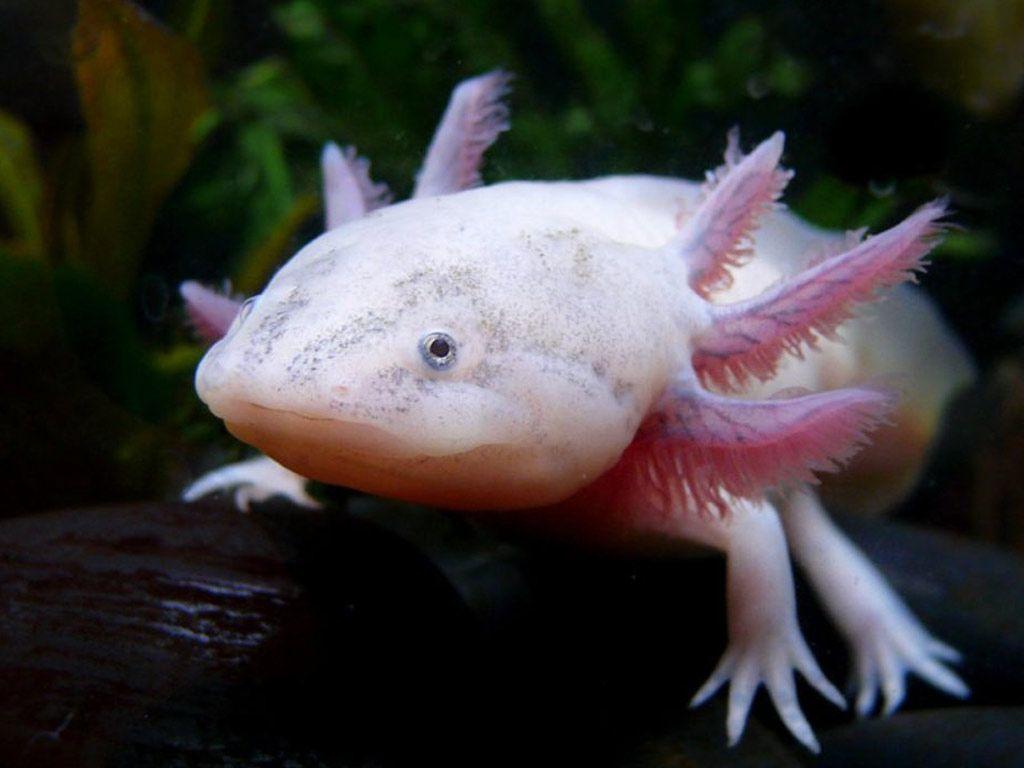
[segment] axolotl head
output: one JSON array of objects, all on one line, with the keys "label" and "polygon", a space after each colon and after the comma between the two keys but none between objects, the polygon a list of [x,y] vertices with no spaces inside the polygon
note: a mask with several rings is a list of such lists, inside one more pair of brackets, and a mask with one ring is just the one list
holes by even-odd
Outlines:
[{"label": "axolotl head", "polygon": [[320,236],[300,251],[241,312],[227,335],[208,352],[195,376],[200,396],[233,434],[304,476],[369,492],[453,508],[518,508],[560,501],[613,465],[677,362],[663,343],[672,326],[671,294],[655,253],[636,248],[629,280],[622,279],[623,247],[582,232],[580,227],[550,216],[550,203],[509,205],[518,185],[501,185],[450,196],[417,200],[387,208]]}]

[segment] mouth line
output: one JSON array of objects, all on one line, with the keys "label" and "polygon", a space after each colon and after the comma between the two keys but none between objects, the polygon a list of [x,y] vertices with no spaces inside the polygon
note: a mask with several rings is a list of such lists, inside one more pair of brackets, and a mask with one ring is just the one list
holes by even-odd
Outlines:
[{"label": "mouth line", "polygon": [[347,423],[358,424],[363,424],[364,422],[349,420],[338,419],[329,417],[320,417],[312,416],[288,409],[274,408],[262,405],[249,401],[243,401],[244,405],[260,411],[277,414],[281,414],[290,416],[307,421],[322,423],[336,423],[343,424]]},{"label": "mouth line", "polygon": [[[253,412],[267,414],[271,417],[282,417],[307,423],[311,425],[318,425],[325,428],[344,428],[349,427],[366,429],[378,434],[386,440],[393,441],[399,441],[400,437],[396,433],[371,423],[364,421],[323,416],[315,416],[285,408],[279,408],[263,405],[247,400],[242,400],[237,403],[245,410]],[[354,446],[350,449],[357,453],[366,453]],[[231,421],[230,417],[225,421]]]},{"label": "mouth line", "polygon": [[244,405],[258,411],[270,414],[282,415],[315,424],[328,425],[339,425],[362,427],[382,433],[396,439],[399,437],[396,433],[373,422],[352,418],[338,418],[326,416],[315,416],[289,409],[270,407],[246,400],[242,401]]},{"label": "mouth line", "polygon": [[[269,414],[282,415],[315,424],[332,425],[349,425],[367,428],[380,433],[390,439],[401,441],[401,437],[392,431],[368,422],[356,420],[314,416],[287,409],[275,408],[247,401],[240,401],[246,407]],[[416,450],[409,450],[406,454],[408,458],[418,457],[426,460],[433,457],[442,456],[456,456],[466,454],[483,447],[504,445],[504,443],[497,441],[477,444],[461,450],[436,454],[428,451]],[[354,452],[363,452],[353,447]]]}]

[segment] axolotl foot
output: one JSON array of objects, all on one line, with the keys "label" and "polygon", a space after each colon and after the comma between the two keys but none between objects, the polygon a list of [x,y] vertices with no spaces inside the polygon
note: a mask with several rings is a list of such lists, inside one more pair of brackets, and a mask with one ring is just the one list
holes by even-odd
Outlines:
[{"label": "axolotl foot", "polygon": [[880,610],[867,616],[854,637],[850,638],[853,661],[850,689],[856,692],[855,711],[863,718],[873,711],[880,688],[884,698],[881,714],[887,716],[895,712],[904,699],[906,689],[905,676],[913,672],[943,692],[958,698],[965,698],[970,694],[967,685],[942,662],[958,662],[961,656],[955,649],[934,638],[899,604],[889,606],[879,605]]},{"label": "axolotl foot", "polygon": [[825,676],[806,643],[798,625],[792,574],[784,531],[777,510],[768,503],[735,499],[727,516],[714,518],[694,516],[679,521],[679,532],[688,538],[723,550],[727,557],[727,609],[729,644],[717,667],[692,700],[691,706],[699,706],[729,681],[727,735],[730,746],[737,743],[743,732],[754,695],[763,683],[783,722],[797,740],[816,753],[820,746],[797,700],[794,671],[799,671],[822,696],[841,708],[846,706],[843,696]]},{"label": "axolotl foot", "polygon": [[912,672],[946,693],[959,698],[969,696],[969,690],[963,681],[942,662],[958,662],[959,652],[931,635],[916,618],[878,571],[829,519],[814,494],[807,490],[789,493],[780,503],[781,516],[793,554],[821,597],[826,608],[850,646],[852,655],[851,689],[856,694],[855,709],[858,715],[866,716],[874,709],[880,688],[884,701],[881,711],[883,717],[892,714],[902,702],[906,691],[905,677]]},{"label": "axolotl foot", "polygon": [[815,689],[836,706],[845,709],[846,704],[842,695],[825,676],[807,645],[796,623],[792,621],[776,633],[754,637],[742,642],[731,643],[712,674],[692,699],[690,706],[697,707],[713,695],[726,681],[730,682],[727,721],[727,738],[730,746],[736,745],[742,735],[754,696],[759,686],[764,684],[782,721],[797,740],[816,753],[820,748],[812,729],[802,711],[797,698],[794,671],[799,671]]},{"label": "axolotl foot", "polygon": [[206,495],[234,490],[234,504],[239,511],[248,512],[252,503],[258,503],[274,496],[283,496],[299,506],[318,509],[321,505],[306,492],[306,479],[265,456],[259,456],[249,460],[226,465],[203,475],[184,489],[182,499],[186,501],[194,501]]},{"label": "axolotl foot", "polygon": [[729,644],[715,670],[693,698],[691,707],[702,704],[728,682],[727,738],[731,746],[741,738],[756,690],[763,684],[788,730],[809,749],[818,752],[818,743],[797,701],[794,672],[799,672],[824,698],[845,709],[844,697],[824,675],[804,639],[797,620],[789,554],[790,548],[851,648],[856,712],[863,717],[873,711],[880,689],[884,699],[882,715],[892,714],[904,699],[906,674],[912,672],[946,693],[961,698],[968,695],[968,687],[943,662],[955,662],[960,656],[954,649],[933,637],[916,619],[876,569],[832,523],[811,491],[798,491],[777,499],[777,505],[734,499],[728,515],[720,517],[691,517],[677,521],[678,534],[725,551],[727,558],[727,608]]}]

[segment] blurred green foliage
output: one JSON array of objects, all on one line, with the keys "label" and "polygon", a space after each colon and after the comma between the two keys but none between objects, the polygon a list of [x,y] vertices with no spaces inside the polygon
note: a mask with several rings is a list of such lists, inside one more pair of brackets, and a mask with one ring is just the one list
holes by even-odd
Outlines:
[{"label": "blurred green foliage", "polygon": [[[25,124],[11,114],[0,114],[0,199],[5,227],[0,245],[0,324],[0,355],[4,361],[3,462],[11,470],[5,495],[22,504],[68,502],[114,490],[139,493],[161,475],[160,430],[155,427],[176,406],[171,396],[176,376],[160,370],[132,312],[140,265],[158,211],[190,162],[197,140],[196,125],[207,109],[208,95],[201,59],[193,46],[121,0],[81,0],[68,52],[77,87],[84,129],[56,139],[43,161]],[[48,458],[19,472],[38,445]]]},{"label": "blurred green foliage", "polygon": [[[411,189],[412,179],[451,88],[458,80],[500,66],[516,73],[512,129],[488,155],[487,178],[575,178],[623,172],[695,176],[718,163],[727,127],[740,123],[749,142],[782,126],[791,137],[788,161],[800,170],[788,202],[813,221],[832,228],[881,227],[931,195],[959,191],[944,158],[904,163],[935,131],[903,137],[878,178],[858,157],[873,157],[879,111],[861,107],[882,90],[860,82],[898,43],[877,36],[878,19],[856,10],[838,22],[812,3],[794,3],[800,14],[762,4],[629,0],[619,3],[543,0],[515,3],[432,0],[155,0],[143,4],[152,16],[126,0],[60,0],[69,5],[66,60],[46,70],[58,81],[65,67],[77,103],[32,114],[33,98],[21,99],[28,117],[0,109],[0,357],[5,375],[0,412],[0,450],[11,475],[0,490],[14,509],[172,493],[198,465],[241,453],[194,398],[190,377],[202,350],[186,331],[174,288],[181,279],[225,280],[244,293],[256,292],[276,266],[320,229],[318,155],[325,140],[354,143],[401,198]],[[993,230],[974,226],[947,240],[946,252],[960,263],[982,263],[1000,248]],[[11,18],[25,26],[37,18],[30,0],[14,0]],[[842,24],[850,27],[846,41],[877,34],[836,59]],[[916,95],[916,85],[894,69],[884,76]],[[63,33],[27,30],[28,39],[60,39]],[[947,104],[942,114],[959,120],[959,105]],[[59,8],[38,23],[60,24]],[[73,115],[57,125],[43,113]],[[830,23],[831,32],[807,35]]]},{"label": "blurred green foliage", "polygon": [[10,236],[4,244],[6,250],[17,256],[33,260],[46,259],[46,246],[43,236],[43,190],[42,173],[36,158],[28,128],[11,116],[0,113],[0,203],[8,224]]}]

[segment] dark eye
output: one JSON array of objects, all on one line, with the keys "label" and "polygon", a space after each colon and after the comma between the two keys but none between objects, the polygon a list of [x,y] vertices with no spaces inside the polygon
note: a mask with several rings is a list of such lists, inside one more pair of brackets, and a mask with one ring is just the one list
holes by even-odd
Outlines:
[{"label": "dark eye", "polygon": [[447,370],[454,365],[456,358],[456,341],[449,335],[442,332],[435,332],[425,335],[420,342],[421,356],[428,365],[436,370]]}]

